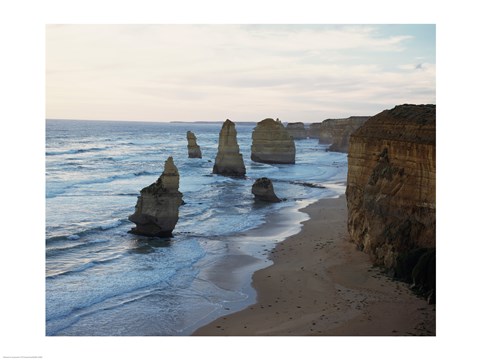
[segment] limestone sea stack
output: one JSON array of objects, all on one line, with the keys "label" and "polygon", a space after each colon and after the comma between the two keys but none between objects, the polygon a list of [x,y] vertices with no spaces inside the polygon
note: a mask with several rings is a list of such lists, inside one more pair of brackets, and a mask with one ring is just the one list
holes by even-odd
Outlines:
[{"label": "limestone sea stack", "polygon": [[268,202],[279,202],[281,201],[276,195],[274,191],[273,184],[271,180],[265,177],[263,177],[256,180],[252,187],[252,193],[255,197],[255,199]]},{"label": "limestone sea stack", "polygon": [[421,290],[434,292],[435,283],[436,207],[436,105],[400,105],[390,110],[386,110],[372,117],[350,136],[350,146],[348,154],[348,172],[346,193],[348,209],[348,230],[352,239],[360,249],[369,254],[375,264],[382,265],[388,269],[394,269],[397,275],[413,282]]},{"label": "limestone sea stack", "polygon": [[201,150],[196,141],[196,137],[194,133],[190,131],[187,131],[187,136],[188,146],[187,144],[189,158],[202,158],[202,155]]},{"label": "limestone sea stack", "polygon": [[226,176],[241,177],[245,176],[246,172],[242,154],[240,153],[237,138],[237,134],[235,124],[228,119],[223,124],[223,125],[219,135],[219,141],[218,150],[213,169],[213,173]]},{"label": "limestone sea stack", "polygon": [[294,141],[280,121],[267,118],[257,123],[257,125],[254,129],[252,135],[251,158],[252,161],[263,163],[290,164],[294,164],[296,151]]},{"label": "limestone sea stack", "polygon": [[290,136],[295,140],[299,140],[306,139],[307,137],[307,132],[305,128],[304,123],[300,122],[296,122],[294,123],[288,123],[286,127],[286,129]]},{"label": "limestone sea stack", "polygon": [[165,163],[164,171],[156,182],[142,189],[138,198],[135,208],[135,213],[129,217],[129,220],[135,223],[136,227],[131,230],[132,233],[146,236],[159,237],[171,237],[179,216],[179,208],[182,203],[182,193],[178,191],[179,187],[179,174],[172,157],[169,157]]},{"label": "limestone sea stack", "polygon": [[320,131],[322,127],[321,123],[311,123],[306,130],[308,138],[314,138],[318,139],[320,135]]}]

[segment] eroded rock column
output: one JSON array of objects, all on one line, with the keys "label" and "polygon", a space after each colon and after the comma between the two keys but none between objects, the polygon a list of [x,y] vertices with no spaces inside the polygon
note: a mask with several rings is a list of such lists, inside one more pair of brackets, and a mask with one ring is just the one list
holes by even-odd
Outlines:
[{"label": "eroded rock column", "polygon": [[202,158],[202,155],[201,150],[196,141],[196,137],[194,133],[190,131],[187,131],[187,136],[188,146],[187,144],[189,158]]},{"label": "eroded rock column", "polygon": [[226,176],[243,177],[246,173],[246,169],[244,164],[243,157],[239,150],[237,139],[237,132],[234,123],[228,119],[224,123],[220,132],[218,150],[213,169],[213,173]]},{"label": "eroded rock column", "polygon": [[295,156],[296,150],[294,141],[280,121],[268,118],[259,122],[253,131],[252,135],[251,158],[252,161],[263,163],[294,164],[295,162]]},{"label": "eroded rock column", "polygon": [[142,189],[138,198],[135,208],[135,213],[129,216],[129,220],[136,224],[136,227],[131,229],[131,233],[147,236],[170,237],[178,220],[179,212],[179,208],[182,203],[183,194],[178,191],[179,187],[179,174],[172,157],[169,157],[165,163],[164,171],[156,182]]}]

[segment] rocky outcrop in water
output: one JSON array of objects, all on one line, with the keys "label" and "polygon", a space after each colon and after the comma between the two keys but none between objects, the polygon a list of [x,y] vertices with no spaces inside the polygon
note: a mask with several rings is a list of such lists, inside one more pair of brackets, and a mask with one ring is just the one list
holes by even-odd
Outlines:
[{"label": "rocky outcrop in water", "polygon": [[307,136],[310,138],[314,138],[318,139],[320,135],[320,131],[322,127],[321,123],[312,123],[306,128]]},{"label": "rocky outcrop in water", "polygon": [[253,131],[252,135],[251,158],[252,161],[263,163],[291,164],[295,164],[295,155],[296,151],[294,141],[280,121],[268,118],[259,122]]},{"label": "rocky outcrop in water", "polygon": [[304,123],[300,122],[296,122],[294,123],[288,123],[286,127],[286,129],[289,134],[294,140],[299,140],[308,138],[307,137],[307,132],[305,128]]},{"label": "rocky outcrop in water", "polygon": [[336,119],[328,119],[319,124],[311,124],[310,129],[311,137],[318,138],[320,143],[331,144],[328,150],[330,151],[343,152],[348,152],[348,147],[350,135],[357,129],[365,123],[370,118],[367,116],[352,116],[348,118]]},{"label": "rocky outcrop in water", "polygon": [[348,229],[352,239],[361,249],[370,255],[375,264],[382,265],[389,269],[394,269],[400,278],[409,278],[425,291],[431,291],[432,281],[435,277],[436,181],[436,143],[435,139],[436,109],[435,105],[400,105],[390,110],[386,110],[372,117],[350,136],[350,147],[348,155],[348,173],[346,194],[348,207]]},{"label": "rocky outcrop in water", "polygon": [[182,193],[178,191],[179,187],[179,174],[172,157],[169,157],[165,163],[164,171],[156,182],[142,189],[138,198],[135,208],[135,213],[129,216],[129,220],[136,224],[136,227],[131,230],[132,233],[146,236],[165,237],[170,237],[178,220],[179,208],[182,203]]},{"label": "rocky outcrop in water", "polygon": [[190,131],[187,131],[187,136],[188,146],[187,144],[189,158],[202,158],[202,155],[201,150],[196,141],[196,137],[194,133]]},{"label": "rocky outcrop in water", "polygon": [[268,202],[279,202],[281,201],[276,195],[274,191],[273,184],[271,180],[265,177],[263,177],[256,180],[252,187],[252,193],[255,197],[255,199]]},{"label": "rocky outcrop in water", "polygon": [[213,173],[226,176],[240,177],[245,176],[246,172],[242,154],[240,153],[237,141],[237,134],[235,124],[231,121],[228,118],[224,123],[220,132],[218,150],[213,169]]}]

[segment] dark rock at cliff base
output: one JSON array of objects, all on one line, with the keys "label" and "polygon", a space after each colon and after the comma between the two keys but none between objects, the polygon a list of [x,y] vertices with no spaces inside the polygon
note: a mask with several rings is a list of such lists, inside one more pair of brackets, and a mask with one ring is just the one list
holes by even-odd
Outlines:
[{"label": "dark rock at cliff base", "polygon": [[399,254],[396,260],[396,264],[394,270],[394,277],[399,280],[412,284],[412,287],[415,292],[428,298],[430,303],[435,303],[436,275],[436,253],[435,249],[424,248],[420,248]]},{"label": "dark rock at cliff base", "polygon": [[196,141],[196,137],[194,133],[190,131],[187,131],[187,136],[188,146],[187,144],[188,154],[189,158],[202,158],[202,155],[201,150]]},{"label": "dark rock at cliff base", "polygon": [[231,121],[228,118],[224,123],[220,132],[218,149],[212,173],[226,176],[239,177],[243,177],[246,173],[246,169],[244,164],[243,157],[239,150],[237,139],[237,134],[235,124]]},{"label": "dark rock at cliff base", "polygon": [[259,200],[269,202],[282,202],[275,194],[272,181],[269,179],[264,177],[256,180],[252,187],[252,194],[254,194],[256,200]]},{"label": "dark rock at cliff base", "polygon": [[346,197],[348,209],[348,230],[353,241],[365,252],[369,254],[373,262],[388,269],[396,268],[396,272],[426,291],[432,284],[434,273],[431,268],[434,261],[431,255],[420,262],[421,257],[432,252],[418,249],[434,249],[436,245],[436,122],[436,105],[410,105],[406,104],[381,112],[368,120],[350,136]]},{"label": "dark rock at cliff base", "polygon": [[179,174],[172,157],[169,157],[165,163],[164,171],[156,182],[142,189],[138,198],[135,208],[135,213],[129,216],[129,220],[135,223],[136,227],[131,230],[132,233],[146,236],[163,237],[170,237],[178,220],[179,208],[182,203],[182,193],[178,191],[179,185]]},{"label": "dark rock at cliff base", "polygon": [[268,118],[259,122],[253,131],[252,135],[251,158],[252,161],[263,163],[294,164],[295,162],[295,157],[296,151],[294,139],[289,134],[280,121]]}]

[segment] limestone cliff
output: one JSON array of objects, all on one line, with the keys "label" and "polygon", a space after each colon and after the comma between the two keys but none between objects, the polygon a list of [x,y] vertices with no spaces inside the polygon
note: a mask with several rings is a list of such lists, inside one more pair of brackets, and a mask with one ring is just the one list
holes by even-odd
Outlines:
[{"label": "limestone cliff", "polygon": [[[421,284],[426,287],[431,286],[435,269],[434,252],[426,250],[435,248],[436,208],[435,190],[436,186],[436,142],[435,138],[436,110],[435,105],[400,105],[390,110],[386,110],[372,117],[350,136],[350,146],[348,154],[348,173],[346,194],[348,207],[348,229],[352,239],[361,249],[369,254],[374,262],[389,269],[410,268],[410,273],[420,263],[429,268],[422,270],[417,268],[417,282],[424,274],[430,285]],[[428,253],[428,259],[420,260],[423,251]]]},{"label": "limestone cliff", "polygon": [[235,124],[231,121],[228,118],[224,123],[220,132],[218,150],[213,169],[213,173],[221,175],[240,177],[245,176],[246,172],[242,154],[240,153],[237,141],[237,134]]},{"label": "limestone cliff", "polygon": [[182,193],[178,191],[179,187],[179,174],[172,157],[169,157],[165,163],[164,171],[156,182],[142,189],[138,198],[135,208],[135,213],[129,216],[129,220],[135,223],[136,227],[132,228],[131,232],[136,234],[148,236],[168,237],[172,235],[172,232],[178,220],[179,207],[182,203]]},{"label": "limestone cliff", "polygon": [[357,129],[364,124],[369,117],[367,116],[352,116],[348,118],[336,119],[328,119],[317,125],[312,123],[311,130],[312,133],[314,128],[317,135],[313,137],[318,137],[320,143],[326,143],[331,144],[328,150],[330,151],[343,152],[348,152],[348,147],[350,135]]},{"label": "limestone cliff", "polygon": [[286,129],[289,134],[294,140],[299,140],[308,138],[307,137],[307,133],[303,122],[296,122],[294,123],[288,123],[286,127]]},{"label": "limestone cliff", "polygon": [[252,193],[255,197],[255,199],[268,202],[279,202],[281,201],[275,194],[272,181],[269,179],[264,177],[256,180],[252,187]]},{"label": "limestone cliff", "polygon": [[187,136],[188,146],[187,144],[188,154],[189,158],[202,158],[202,155],[201,150],[196,141],[196,137],[194,133],[190,131],[187,131]]},{"label": "limestone cliff", "polygon": [[296,150],[294,141],[280,121],[268,118],[259,122],[252,132],[251,160],[256,162],[265,163],[292,164],[295,163],[295,154]]}]

